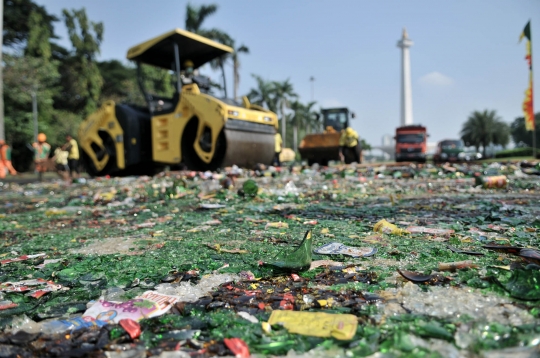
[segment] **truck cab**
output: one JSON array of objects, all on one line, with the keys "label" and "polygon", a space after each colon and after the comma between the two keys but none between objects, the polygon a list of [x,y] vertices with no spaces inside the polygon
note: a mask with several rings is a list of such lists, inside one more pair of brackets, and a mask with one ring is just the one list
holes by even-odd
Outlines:
[{"label": "truck cab", "polygon": [[443,140],[438,143],[436,152],[434,155],[433,160],[435,163],[448,162],[453,162],[466,161],[467,154],[465,152],[465,146],[463,140]]},{"label": "truck cab", "polygon": [[427,139],[428,135],[425,127],[421,125],[410,125],[396,128],[395,145],[395,157],[397,162],[410,161],[425,163],[426,161],[427,145]]}]

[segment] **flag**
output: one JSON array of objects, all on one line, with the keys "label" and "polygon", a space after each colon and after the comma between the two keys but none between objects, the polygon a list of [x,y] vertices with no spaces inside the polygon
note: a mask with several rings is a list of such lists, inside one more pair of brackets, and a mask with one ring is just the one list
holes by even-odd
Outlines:
[{"label": "flag", "polygon": [[525,121],[526,131],[534,131],[535,127],[534,111],[533,106],[533,83],[532,60],[532,51],[531,38],[530,21],[529,21],[520,36],[520,42],[525,38],[527,39],[526,48],[526,56],[525,58],[528,64],[529,68],[529,85],[525,92],[525,98],[523,104],[523,108]]}]

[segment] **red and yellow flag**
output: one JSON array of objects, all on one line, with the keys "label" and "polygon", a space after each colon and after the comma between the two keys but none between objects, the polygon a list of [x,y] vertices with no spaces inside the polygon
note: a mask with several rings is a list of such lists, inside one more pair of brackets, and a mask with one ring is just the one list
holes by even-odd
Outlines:
[{"label": "red and yellow flag", "polygon": [[533,83],[532,60],[532,49],[531,40],[530,21],[529,21],[520,36],[520,42],[525,37],[527,38],[526,49],[526,58],[529,68],[529,85],[525,93],[525,99],[523,103],[523,108],[525,121],[526,131],[534,131],[535,127],[535,123],[533,105]]}]

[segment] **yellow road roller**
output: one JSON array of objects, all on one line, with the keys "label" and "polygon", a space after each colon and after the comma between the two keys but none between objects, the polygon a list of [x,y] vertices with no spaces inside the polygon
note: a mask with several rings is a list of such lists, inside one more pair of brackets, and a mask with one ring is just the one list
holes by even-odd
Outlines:
[{"label": "yellow road roller", "polygon": [[[278,123],[276,114],[261,107],[250,103],[246,96],[240,102],[230,98],[219,98],[211,94],[212,87],[208,78],[197,74],[197,69],[207,63],[233,52],[232,48],[185,30],[176,29],[128,49],[127,58],[136,63],[139,86],[148,105],[144,107],[107,101],[94,113],[84,120],[79,129],[79,140],[83,158],[90,175],[119,175],[152,173],[162,166],[182,164],[193,170],[211,170],[235,164],[242,167],[249,167],[258,163],[271,164],[274,154],[274,137]],[[175,92],[172,98],[165,97],[150,93],[145,87],[144,73],[141,69],[142,65],[148,65],[167,70],[173,75]]]}]

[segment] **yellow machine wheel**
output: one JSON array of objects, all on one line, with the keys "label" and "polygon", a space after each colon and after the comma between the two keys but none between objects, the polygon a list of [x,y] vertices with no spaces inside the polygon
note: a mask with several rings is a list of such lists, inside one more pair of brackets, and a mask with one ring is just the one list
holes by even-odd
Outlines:
[{"label": "yellow machine wheel", "polygon": [[105,167],[101,170],[97,170],[93,162],[83,149],[81,152],[81,158],[84,166],[87,172],[91,176],[102,176],[110,174],[117,170],[116,161],[116,151],[113,139],[107,133],[100,131],[100,136],[103,141],[104,149],[96,152],[99,160],[101,160],[107,154],[109,158]]},{"label": "yellow machine wheel", "polygon": [[198,155],[194,148],[195,141],[198,140],[202,149],[210,151],[212,143],[209,134],[203,134],[199,140],[197,137],[198,119],[195,117],[187,124],[183,133],[181,142],[182,160],[183,164],[187,166],[187,168],[194,170],[204,171],[208,170],[213,171],[221,167],[226,151],[226,139],[223,131],[221,131],[218,137],[214,156],[210,163],[205,163]]}]

